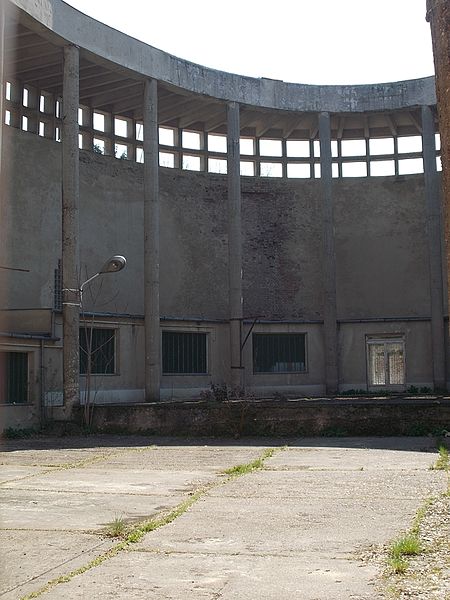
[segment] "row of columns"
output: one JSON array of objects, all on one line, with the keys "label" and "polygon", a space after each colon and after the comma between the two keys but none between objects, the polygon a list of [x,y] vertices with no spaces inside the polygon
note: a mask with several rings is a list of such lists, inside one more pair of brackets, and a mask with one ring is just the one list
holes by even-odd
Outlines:
[{"label": "row of columns", "polygon": [[[65,407],[69,409],[79,401],[79,294],[80,282],[79,225],[79,162],[78,139],[79,73],[79,49],[69,44],[64,50],[63,129],[62,144],[62,231],[63,301],[63,355]],[[160,236],[159,167],[157,81],[149,78],[144,84],[143,112],[144,132],[144,303],[145,325],[145,400],[158,402],[160,395],[160,345],[159,258]],[[229,246],[229,298],[231,385],[240,387],[244,386],[241,340],[243,313],[242,282],[242,236],[239,138],[240,134],[239,103],[229,102],[227,106],[227,159]],[[427,224],[430,270],[431,318],[434,383],[436,387],[445,387],[445,361],[440,204],[435,155],[434,119],[430,107],[424,105],[422,109],[423,143]],[[319,117],[320,160],[323,219],[323,264],[325,379],[327,394],[335,393],[338,388],[338,329],[336,291],[336,262],[333,201],[330,113],[322,112]],[[0,13],[0,35],[3,27],[3,20]]]}]

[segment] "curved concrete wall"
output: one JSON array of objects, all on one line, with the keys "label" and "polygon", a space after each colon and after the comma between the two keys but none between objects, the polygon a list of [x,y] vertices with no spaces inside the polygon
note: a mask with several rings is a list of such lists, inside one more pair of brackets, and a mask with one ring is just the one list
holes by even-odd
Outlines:
[{"label": "curved concrete wall", "polygon": [[77,11],[60,0],[11,0],[14,4],[60,39],[70,42],[106,61],[111,62],[140,76],[150,77],[194,93],[260,107],[303,112],[314,111],[341,112],[358,112],[394,110],[422,105],[435,105],[434,77],[392,83],[352,86],[324,86],[296,84],[264,78],[256,79],[214,70],[173,56],[113,29]]}]

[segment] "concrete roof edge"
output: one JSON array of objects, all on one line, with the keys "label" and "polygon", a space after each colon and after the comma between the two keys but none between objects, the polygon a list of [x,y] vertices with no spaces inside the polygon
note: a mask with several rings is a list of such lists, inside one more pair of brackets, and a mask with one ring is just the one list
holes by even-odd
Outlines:
[{"label": "concrete roof edge", "polygon": [[61,38],[102,59],[111,62],[140,76],[153,78],[193,93],[227,101],[233,101],[256,107],[302,112],[326,112],[342,113],[399,110],[424,105],[434,105],[436,101],[434,76],[397,82],[362,85],[317,85],[290,83],[266,78],[259,79],[216,70],[176,57],[116,30],[80,12],[61,0],[8,0],[32,19]]}]

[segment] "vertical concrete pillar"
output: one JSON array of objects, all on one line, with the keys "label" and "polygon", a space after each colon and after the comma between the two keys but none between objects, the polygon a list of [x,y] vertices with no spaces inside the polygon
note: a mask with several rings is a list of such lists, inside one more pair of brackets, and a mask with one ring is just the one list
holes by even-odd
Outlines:
[{"label": "vertical concrete pillar", "polygon": [[67,412],[71,410],[74,404],[79,402],[79,318],[80,300],[79,215],[79,161],[78,138],[79,74],[79,49],[71,44],[64,48],[63,102],[62,113],[62,258],[63,292],[63,377],[64,407]]},{"label": "vertical concrete pillar", "polygon": [[338,387],[338,360],[336,290],[336,265],[333,208],[332,191],[332,163],[331,140],[330,117],[329,113],[319,113],[319,130],[322,200],[323,220],[323,274],[324,296],[324,328],[325,374],[326,390],[328,394],[336,394]]},{"label": "vertical concrete pillar", "polygon": [[231,382],[233,386],[243,387],[244,383],[243,370],[241,355],[241,330],[243,313],[242,294],[242,266],[241,211],[240,157],[239,141],[240,135],[240,125],[239,104],[231,101],[227,106],[227,165],[229,218],[228,227],[229,265],[228,271],[229,275],[229,302],[230,336]]},{"label": "vertical concrete pillar", "polygon": [[425,190],[429,260],[431,312],[432,353],[434,386],[441,389],[445,387],[445,352],[444,329],[443,297],[441,231],[441,207],[439,185],[437,175],[434,118],[430,106],[422,106],[422,138],[425,184]]},{"label": "vertical concrete pillar", "polygon": [[158,117],[157,80],[147,79],[144,85],[143,127],[144,135],[143,145],[144,149],[144,293],[145,359],[145,400],[149,402],[160,401],[160,373],[161,369],[160,348],[159,261],[160,233],[159,173]]},{"label": "vertical concrete pillar", "polygon": [[[0,182],[2,182],[1,168],[2,162],[2,145],[3,131],[5,120],[4,109],[5,111],[5,86],[4,67],[5,45],[5,3],[0,1]],[[2,190],[1,186],[0,190]]]}]

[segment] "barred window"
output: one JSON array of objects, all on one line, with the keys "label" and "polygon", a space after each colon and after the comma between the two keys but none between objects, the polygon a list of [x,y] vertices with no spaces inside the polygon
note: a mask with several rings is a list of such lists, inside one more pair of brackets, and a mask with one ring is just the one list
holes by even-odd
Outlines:
[{"label": "barred window", "polygon": [[115,352],[115,329],[105,328],[81,327],[79,336],[80,348],[80,374],[114,374],[116,369]]},{"label": "barred window", "polygon": [[163,374],[207,374],[207,333],[189,332],[162,331],[162,362]]},{"label": "barred window", "polygon": [[306,369],[306,350],[305,346],[306,338],[306,334],[289,333],[283,334],[273,334],[253,334],[253,367],[254,373],[271,373],[304,372]]},{"label": "barred window", "polygon": [[26,403],[28,399],[28,354],[24,352],[0,352],[0,403],[17,404],[22,403]]}]

